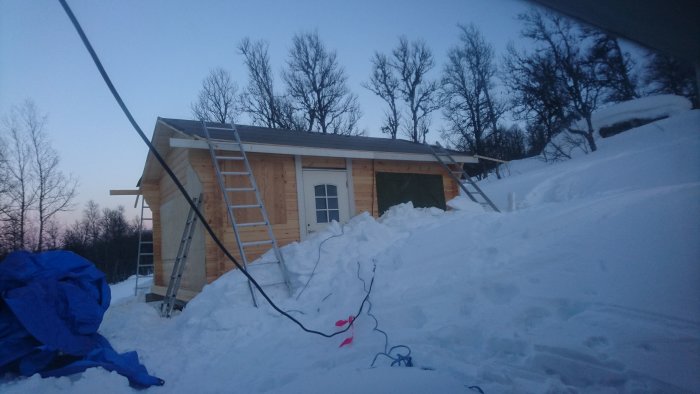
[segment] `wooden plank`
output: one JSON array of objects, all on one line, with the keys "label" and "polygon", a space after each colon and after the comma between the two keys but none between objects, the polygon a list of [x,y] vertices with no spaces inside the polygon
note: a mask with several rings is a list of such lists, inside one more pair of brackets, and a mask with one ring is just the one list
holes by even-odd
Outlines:
[{"label": "wooden plank", "polygon": [[120,195],[133,195],[137,196],[141,194],[141,193],[140,189],[111,189],[108,194],[113,196]]},{"label": "wooden plank", "polygon": [[302,168],[311,168],[334,169],[346,169],[346,164],[345,159],[340,157],[329,157],[307,156],[302,156]]},{"label": "wooden plank", "polygon": [[375,216],[376,208],[376,189],[374,184],[373,165],[373,160],[353,159],[352,169],[353,171],[353,186],[356,212],[368,212],[373,216]]},{"label": "wooden plank", "polygon": [[[393,160],[400,160],[426,162],[434,160],[433,154],[370,151],[322,148],[292,146],[282,145],[262,144],[244,143],[243,145],[246,152],[287,155],[315,156],[337,158],[370,159]],[[208,149],[207,141],[200,140],[177,138],[170,138],[169,143],[171,148],[185,148]],[[454,154],[452,156],[455,161],[465,163],[478,163],[479,160],[469,155],[462,155]],[[238,145],[229,143],[221,143],[220,145],[222,150],[238,150]]]},{"label": "wooden plank", "polygon": [[304,196],[302,171],[302,161],[301,156],[295,154],[294,159],[294,183],[293,187],[295,191],[294,195],[290,196],[288,194],[287,199],[291,201],[291,200],[295,199],[297,204],[296,220],[297,220],[299,235],[299,240],[303,241],[307,237],[305,213]]}]

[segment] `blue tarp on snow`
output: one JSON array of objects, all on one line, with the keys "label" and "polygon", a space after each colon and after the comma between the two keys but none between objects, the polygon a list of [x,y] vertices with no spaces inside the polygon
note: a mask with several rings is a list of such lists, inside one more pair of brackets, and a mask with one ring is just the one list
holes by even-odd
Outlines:
[{"label": "blue tarp on snow", "polygon": [[132,387],[145,387],[164,384],[162,380],[148,374],[146,368],[139,363],[136,352],[118,354],[104,337],[96,332],[110,303],[110,290],[104,275],[89,261],[73,253],[64,251],[53,251],[38,254],[16,252],[9,255],[0,264],[0,374],[11,372],[27,376],[39,373],[44,377],[70,375],[98,365],[127,377]]}]

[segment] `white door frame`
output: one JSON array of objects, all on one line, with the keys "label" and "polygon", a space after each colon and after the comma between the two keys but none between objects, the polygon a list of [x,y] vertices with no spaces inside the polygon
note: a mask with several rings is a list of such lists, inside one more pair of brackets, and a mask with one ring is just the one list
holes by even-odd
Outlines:
[{"label": "white door frame", "polygon": [[300,239],[303,240],[307,238],[308,234],[308,227],[306,207],[305,185],[304,172],[323,172],[330,173],[335,172],[340,173],[344,173],[346,177],[347,203],[346,209],[348,214],[348,219],[355,214],[354,200],[351,164],[346,161],[348,168],[344,169],[305,168],[302,167],[301,160],[301,156],[296,155],[295,158],[295,167],[297,187],[297,204],[298,208]]}]

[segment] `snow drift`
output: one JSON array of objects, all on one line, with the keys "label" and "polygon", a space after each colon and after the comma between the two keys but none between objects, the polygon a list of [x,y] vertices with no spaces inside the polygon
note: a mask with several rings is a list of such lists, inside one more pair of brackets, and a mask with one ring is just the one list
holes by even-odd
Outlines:
[{"label": "snow drift", "polygon": [[[508,193],[515,193],[517,210],[507,213],[489,213],[463,201],[450,204],[462,210],[415,209],[409,205],[394,206],[379,221],[363,213],[342,226],[334,224],[306,241],[283,248],[297,292],[293,297],[272,294],[282,307],[312,328],[332,332],[336,321],[355,314],[371,277],[375,279],[370,299],[382,336],[365,309],[355,322],[353,344],[339,348],[343,337],[327,339],[305,333],[267,307],[253,308],[244,279],[237,271],[228,273],[204,289],[182,313],[167,321],[158,316],[157,307],[127,296],[109,308],[101,330],[118,349],[138,349],[144,361],[167,385],[148,389],[153,392],[273,392],[280,393],[373,392],[476,392],[476,385],[486,393],[599,392],[700,392],[700,243],[700,111],[687,111],[601,141],[598,152],[553,165],[530,159],[512,164],[510,177],[481,185],[500,207],[505,207]],[[3,380],[0,390],[6,393],[40,392],[131,392],[121,377],[104,371],[90,370],[74,378]],[[380,359],[372,369],[370,363],[386,344],[410,346],[414,368],[390,368],[390,360]]]}]

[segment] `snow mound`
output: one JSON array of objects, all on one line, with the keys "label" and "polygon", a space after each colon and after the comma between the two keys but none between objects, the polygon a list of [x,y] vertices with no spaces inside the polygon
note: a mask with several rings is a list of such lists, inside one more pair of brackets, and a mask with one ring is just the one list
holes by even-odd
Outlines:
[{"label": "snow mound", "polygon": [[634,120],[653,120],[672,116],[692,109],[692,104],[686,97],[670,95],[659,95],[643,97],[638,99],[628,101],[614,104],[604,108],[599,109],[592,114],[592,123],[595,130],[599,130],[605,127]]},{"label": "snow mound", "polygon": [[473,201],[465,196],[461,195],[449,200],[446,204],[450,209],[461,211],[473,213],[482,213],[486,211],[483,206]]},{"label": "snow mound", "polygon": [[[153,373],[166,380],[165,386],[150,390],[163,393],[218,392],[467,392],[474,385],[488,393],[599,392],[700,392],[700,243],[700,111],[687,111],[601,141],[598,152],[552,165],[532,159],[511,163],[511,176],[498,181],[491,180],[480,185],[499,207],[506,207],[509,192],[514,192],[517,210],[506,213],[483,212],[459,199],[449,204],[466,208],[448,210],[416,208],[407,203],[392,208],[377,220],[364,212],[343,225],[335,223],[305,240],[282,248],[295,288],[291,297],[273,289],[270,294],[280,307],[312,329],[334,333],[336,321],[356,314],[373,277],[374,281],[368,304],[358,316],[353,330],[329,339],[309,334],[265,305],[254,309],[244,276],[233,270],[209,285],[173,319],[160,319],[156,305],[147,305],[132,296],[108,309],[101,331],[119,351],[136,349]],[[68,379],[0,378],[2,393],[44,392],[131,392],[124,379],[96,369]],[[390,368],[391,360],[382,357],[370,368],[374,355],[396,345],[410,346],[414,368]],[[352,334],[352,344],[339,348],[340,343]]]}]

